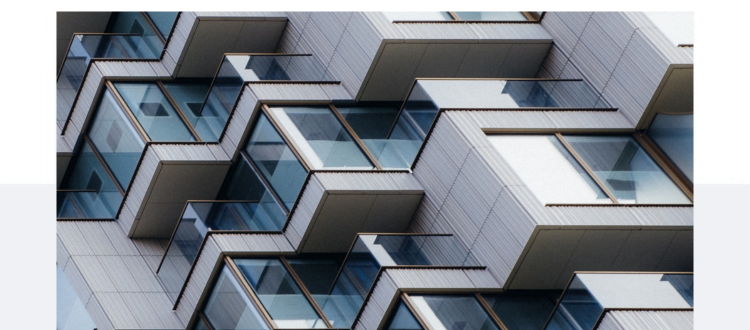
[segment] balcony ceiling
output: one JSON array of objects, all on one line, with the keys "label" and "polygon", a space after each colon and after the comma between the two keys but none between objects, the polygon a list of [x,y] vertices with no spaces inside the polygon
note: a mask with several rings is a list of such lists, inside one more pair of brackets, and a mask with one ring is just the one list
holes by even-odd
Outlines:
[{"label": "balcony ceiling", "polygon": [[175,77],[214,77],[224,53],[274,53],[287,24],[287,17],[245,17],[241,18],[223,17],[198,17],[195,22],[178,61],[175,73]]},{"label": "balcony ceiling", "polygon": [[360,101],[403,101],[415,78],[532,78],[536,76],[551,47],[551,40],[511,40],[493,39],[480,41],[474,40],[406,40],[384,40],[380,47],[356,98]]}]

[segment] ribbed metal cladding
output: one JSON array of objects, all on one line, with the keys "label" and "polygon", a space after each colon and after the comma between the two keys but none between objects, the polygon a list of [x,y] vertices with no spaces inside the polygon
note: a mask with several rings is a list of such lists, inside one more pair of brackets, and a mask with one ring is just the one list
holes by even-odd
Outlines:
[{"label": "ribbed metal cladding", "polygon": [[643,13],[637,12],[618,13],[610,12],[548,12],[541,24],[554,39],[555,44],[543,66],[538,77],[573,78],[578,74],[586,78],[593,88],[619,109],[628,118],[632,126],[637,123],[669,67],[670,64],[693,64],[693,50],[689,47],[676,47],[666,37]]},{"label": "ribbed metal cladding", "polygon": [[599,330],[629,330],[633,329],[646,330],[689,330],[694,328],[694,311],[666,311],[626,310],[614,310],[606,313],[601,322],[596,329]]},{"label": "ribbed metal cladding", "polygon": [[65,264],[63,270],[99,328],[118,328],[178,329],[185,327],[185,323],[178,320],[171,310],[171,305],[146,258],[153,255],[163,253],[163,242],[155,240],[129,240],[118,224],[111,222],[81,221],[57,221],[59,243],[63,246],[57,254],[69,253],[69,261]]},{"label": "ribbed metal cladding", "polygon": [[363,329],[366,330],[373,330],[377,329],[395,295],[397,287],[388,274],[384,271],[374,285],[374,288],[369,298],[365,300],[361,314],[358,320],[352,329],[357,330]]}]

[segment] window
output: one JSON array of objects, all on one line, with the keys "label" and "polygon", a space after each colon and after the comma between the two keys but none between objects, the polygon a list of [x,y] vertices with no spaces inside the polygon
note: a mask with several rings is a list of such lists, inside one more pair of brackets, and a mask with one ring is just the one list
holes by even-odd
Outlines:
[{"label": "window", "polygon": [[383,12],[387,19],[391,21],[445,21],[449,22],[458,21],[465,21],[504,22],[511,21],[515,22],[522,21],[539,21],[543,12],[451,12],[453,11],[439,12]]},{"label": "window", "polygon": [[598,136],[557,134],[555,135],[496,135],[488,136],[491,142],[517,174],[543,204],[688,204],[693,202],[636,140],[633,136],[621,135]]}]

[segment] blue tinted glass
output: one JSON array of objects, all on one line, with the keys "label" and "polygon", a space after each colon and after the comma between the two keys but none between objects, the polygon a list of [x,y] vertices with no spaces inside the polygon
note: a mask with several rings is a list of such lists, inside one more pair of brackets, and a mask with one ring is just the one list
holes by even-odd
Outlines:
[{"label": "blue tinted glass", "polygon": [[124,100],[128,107],[152,141],[194,141],[196,140],[162,91],[156,83],[114,83],[115,87]]},{"label": "blue tinted glass", "polygon": [[574,277],[561,300],[546,329],[555,330],[565,330],[592,329],[604,309],[591,294],[578,277]]},{"label": "blue tinted glass", "polygon": [[389,322],[384,329],[389,330],[411,330],[422,329],[422,328],[416,319],[408,308],[403,302],[404,301],[399,301],[398,305],[395,309],[395,313]]},{"label": "blue tinted glass", "polygon": [[281,137],[265,115],[261,113],[255,125],[245,150],[251,159],[282,201],[288,210],[292,208],[301,190],[307,175],[307,171]]},{"label": "blue tinted glass", "polygon": [[165,40],[168,39],[170,33],[175,22],[177,18],[178,12],[147,12],[147,14],[157,28],[159,32]]},{"label": "blue tinted glass", "polygon": [[295,281],[278,259],[235,259],[235,263],[274,322],[277,328],[305,329],[310,328],[328,328],[317,314]]},{"label": "blue tinted glass", "polygon": [[496,295],[482,294],[488,304],[508,329],[524,329],[533,330],[542,329],[553,310],[557,300],[563,291],[556,291],[554,292],[544,292],[540,293],[534,292],[505,293]]},{"label": "blue tinted glass", "polygon": [[692,203],[678,187],[645,152],[631,136],[569,136],[563,137],[581,157],[605,186],[614,194],[620,203],[687,204]]},{"label": "blue tinted glass", "polygon": [[693,114],[685,115],[677,115],[657,114],[647,132],[648,135],[672,161],[680,170],[683,174],[693,181]]},{"label": "blue tinted glass", "polygon": [[66,179],[61,187],[62,191],[58,191],[58,200],[57,204],[58,210],[57,218],[114,218],[123,197],[88,143],[84,142],[81,150]]},{"label": "blue tinted glass", "polygon": [[[232,64],[225,58],[222,63],[218,73],[214,79],[205,104],[203,108],[193,113],[197,117],[203,117],[207,127],[206,129],[212,132],[210,135],[216,138],[217,141],[227,122],[229,115],[235,104],[244,84],[243,80]],[[206,134],[208,139],[209,134]]]},{"label": "blue tinted glass", "polygon": [[273,115],[302,153],[315,169],[336,168],[373,169],[373,166],[360,148],[337,118],[329,107],[300,107],[286,106],[269,108]]},{"label": "blue tinted glass", "polygon": [[106,166],[110,169],[122,188],[126,190],[134,173],[141,155],[144,149],[145,144],[134,127],[116,101],[108,89],[103,95],[88,133],[89,138],[106,163]]},{"label": "blue tinted glass", "polygon": [[670,282],[674,287],[691,307],[693,307],[694,297],[693,299],[694,293],[693,274],[664,274],[661,280]]},{"label": "blue tinted glass", "polygon": [[203,141],[208,141],[213,142],[218,141],[224,124],[221,116],[218,116],[210,110],[203,107],[211,82],[173,83],[165,82],[164,86],[184,115],[187,120],[193,127]]},{"label": "blue tinted glass", "polygon": [[473,20],[496,21],[527,21],[527,17],[520,12],[453,12],[458,16],[460,20]]},{"label": "blue tinted glass", "polygon": [[434,329],[470,329],[493,330],[499,330],[498,326],[494,323],[490,317],[477,300],[475,296],[451,295],[411,295],[409,298],[414,306],[424,317],[424,322],[428,324]]},{"label": "blue tinted glass", "polygon": [[227,266],[224,266],[212,290],[208,300],[203,310],[203,313],[213,329],[256,330],[266,330],[270,328],[265,322],[257,309],[230,271]]}]

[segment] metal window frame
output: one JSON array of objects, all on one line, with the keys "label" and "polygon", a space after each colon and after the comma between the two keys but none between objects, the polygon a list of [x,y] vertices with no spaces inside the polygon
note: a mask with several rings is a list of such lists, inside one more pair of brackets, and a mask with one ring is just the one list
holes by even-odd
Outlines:
[{"label": "metal window frame", "polygon": [[459,292],[438,290],[426,290],[428,291],[421,290],[418,292],[411,290],[405,290],[400,293],[401,299],[408,301],[408,306],[415,311],[414,315],[418,322],[423,326],[425,330],[434,330],[425,319],[426,319],[421,313],[418,308],[415,307],[411,297],[412,294],[419,295],[459,296],[473,297],[494,324],[501,330],[508,330],[508,329],[481,295],[481,290]]},{"label": "metal window frame", "polygon": [[459,23],[480,24],[539,24],[547,12],[544,12],[540,15],[535,12],[526,12],[522,11],[520,12],[526,19],[525,21],[515,20],[461,20],[459,16],[453,11],[445,11],[451,16],[452,20],[395,20],[391,22],[395,24],[412,23],[442,23],[455,24]]},{"label": "metal window frame", "polygon": [[[551,313],[542,329],[546,329],[551,321],[569,288],[573,280],[577,274],[653,274],[676,275],[693,275],[695,272],[670,272],[648,271],[574,271],[564,289]],[[595,330],[601,322],[605,314],[611,310],[645,310],[649,311],[664,310],[678,310],[691,311],[695,308],[618,308],[607,308],[603,307],[603,309],[591,330]]]}]

